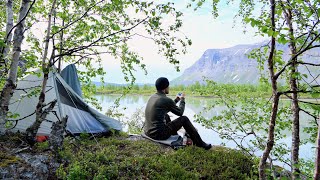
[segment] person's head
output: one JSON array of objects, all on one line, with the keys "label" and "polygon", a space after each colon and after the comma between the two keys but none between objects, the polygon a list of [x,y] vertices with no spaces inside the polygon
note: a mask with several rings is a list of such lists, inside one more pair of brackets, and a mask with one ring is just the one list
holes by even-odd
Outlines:
[{"label": "person's head", "polygon": [[165,94],[169,94],[169,83],[168,79],[164,77],[161,77],[157,79],[155,83],[155,84],[157,91],[161,91],[165,93]]}]

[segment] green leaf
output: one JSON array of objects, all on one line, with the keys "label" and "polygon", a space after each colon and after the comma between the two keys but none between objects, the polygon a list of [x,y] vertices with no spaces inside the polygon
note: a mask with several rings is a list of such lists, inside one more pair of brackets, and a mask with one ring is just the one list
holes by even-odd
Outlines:
[{"label": "green leaf", "polygon": [[0,48],[7,46],[6,45],[2,39],[0,41]]},{"label": "green leaf", "polygon": [[312,92],[311,95],[313,98],[319,98],[320,96],[320,92]]},{"label": "green leaf", "polygon": [[278,42],[281,44],[285,44],[289,41],[287,40],[286,40],[284,35],[282,33],[278,39]]},{"label": "green leaf", "polygon": [[111,24],[111,28],[116,31],[119,31],[120,30],[120,26],[116,24]]},{"label": "green leaf", "polygon": [[251,19],[251,25],[253,28],[256,24],[256,21],[253,19]]},{"label": "green leaf", "polygon": [[269,28],[267,26],[263,26],[261,29],[261,30],[263,33],[267,33]]},{"label": "green leaf", "polygon": [[306,74],[302,74],[303,77],[307,78],[309,76]]},{"label": "green leaf", "polygon": [[314,110],[320,112],[320,105],[309,105],[309,107],[310,107]]}]

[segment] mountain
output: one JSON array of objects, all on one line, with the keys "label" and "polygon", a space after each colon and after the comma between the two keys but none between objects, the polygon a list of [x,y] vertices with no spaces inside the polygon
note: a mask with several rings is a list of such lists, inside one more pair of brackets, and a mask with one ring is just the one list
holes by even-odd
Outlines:
[{"label": "mountain", "polygon": [[[182,75],[171,81],[170,83],[174,85],[181,85],[179,84],[189,85],[194,83],[198,81],[203,84],[203,77],[205,77],[216,82],[225,83],[252,84],[258,83],[259,79],[259,75],[258,64],[256,60],[247,58],[247,54],[254,49],[262,46],[267,44],[269,42],[262,42],[262,43],[243,45],[238,45],[230,48],[220,49],[209,49],[205,51],[198,61],[197,61],[190,67],[185,70]],[[309,67],[307,70],[304,66],[298,70],[303,73],[307,74],[309,82],[313,81],[312,77],[313,76],[316,77],[319,71],[319,67]],[[304,60],[310,62],[319,62],[319,51],[315,49],[314,50],[308,51],[307,55],[303,56]],[[288,46],[281,45],[277,45],[277,49],[280,49],[284,51],[283,56],[284,59],[289,59],[289,51]],[[320,82],[320,78],[318,76],[317,81]],[[313,72],[312,76],[308,72]]]}]

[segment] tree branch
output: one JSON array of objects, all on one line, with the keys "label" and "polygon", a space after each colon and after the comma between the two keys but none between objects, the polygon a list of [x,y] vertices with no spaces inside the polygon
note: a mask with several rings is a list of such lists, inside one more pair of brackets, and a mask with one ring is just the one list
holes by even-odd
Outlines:
[{"label": "tree branch", "polygon": [[97,39],[91,43],[87,45],[81,46],[78,47],[67,51],[67,52],[64,53],[59,55],[60,56],[71,55],[72,53],[80,51],[93,46],[98,42],[111,36],[113,36],[120,33],[132,30],[133,29],[142,23],[146,21],[149,17],[147,17],[145,18],[133,26],[129,28],[125,29],[115,32],[103,37],[101,37]]},{"label": "tree branch", "polygon": [[20,121],[25,119],[35,114],[36,112],[35,110],[34,112],[24,117],[17,119],[8,119],[8,121]]},{"label": "tree branch", "polygon": [[57,34],[66,29],[80,20],[86,16],[90,10],[98,4],[104,1],[105,0],[102,0],[89,7],[85,13],[77,19],[74,21],[73,21],[69,24],[68,24],[60,29],[60,30],[52,34],[53,35],[49,38],[52,38]]},{"label": "tree branch", "polygon": [[319,22],[319,19],[313,26],[309,32],[307,37],[302,45],[298,51],[299,52],[305,45],[313,32],[313,30],[315,27]]},{"label": "tree branch", "polygon": [[290,64],[291,66],[292,61],[292,57],[287,63],[286,65],[285,63],[285,65],[279,72],[274,75],[274,78],[277,80],[279,77],[285,70]]},{"label": "tree branch", "polygon": [[308,115],[314,118],[315,122],[317,125],[318,127],[317,117],[318,119],[318,117],[305,110],[301,108],[298,109],[301,111],[302,111]]},{"label": "tree branch", "polygon": [[[307,104],[320,106],[320,104],[310,102],[306,101],[298,100],[299,102]],[[285,96],[292,100],[292,97],[287,95],[286,93]]]},{"label": "tree branch", "polygon": [[4,41],[6,43],[8,39],[9,36],[15,27],[16,28],[22,21],[26,20],[25,19],[28,15],[30,11],[36,0],[34,0],[30,6],[25,16],[15,25],[11,28],[6,37]]},{"label": "tree branch", "polygon": [[299,64],[305,65],[316,66],[320,66],[320,64],[309,63],[300,61],[296,62]]}]

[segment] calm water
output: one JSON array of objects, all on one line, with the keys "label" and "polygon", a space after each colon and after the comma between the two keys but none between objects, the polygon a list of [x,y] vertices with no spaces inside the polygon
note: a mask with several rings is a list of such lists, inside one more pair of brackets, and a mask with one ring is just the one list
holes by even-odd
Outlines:
[{"label": "calm water", "polygon": [[[134,113],[138,111],[143,112],[147,101],[150,96],[134,95],[130,95],[125,97],[120,100],[120,107],[118,108],[119,112],[125,114],[121,120],[130,119]],[[187,115],[192,122],[195,114],[199,113],[205,105],[213,102],[214,100],[213,98],[193,97],[186,97],[186,106],[184,114],[186,117]],[[199,123],[193,122],[194,126],[198,129],[198,131],[202,138],[205,142],[210,143],[214,145],[218,145],[224,142],[226,146],[234,148],[236,145],[234,142],[221,139],[217,133],[200,125]],[[114,105],[114,101],[120,96],[117,95],[96,95],[96,97],[100,103],[103,108],[103,112],[106,112],[110,107]],[[314,159],[315,152],[314,147],[315,145],[311,143],[300,147],[300,157],[307,159]],[[205,117],[209,118],[213,116],[218,115],[223,107],[216,107],[204,115]],[[286,143],[290,148],[291,142],[291,132],[282,132],[287,134],[287,138],[282,139],[281,142]],[[307,126],[308,118],[305,114],[301,114],[302,117],[301,124],[302,127]],[[301,132],[301,140],[307,137],[307,134]],[[172,120],[178,117],[173,114],[169,114]],[[262,152],[257,152],[256,155],[260,156]],[[123,130],[127,131],[126,126]],[[287,156],[290,157],[290,155]]]}]

